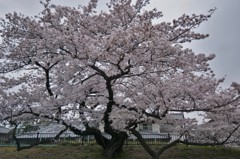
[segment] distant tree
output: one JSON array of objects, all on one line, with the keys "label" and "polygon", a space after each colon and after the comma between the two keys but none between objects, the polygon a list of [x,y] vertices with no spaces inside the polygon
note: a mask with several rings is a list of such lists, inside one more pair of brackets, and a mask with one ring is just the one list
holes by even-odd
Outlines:
[{"label": "distant tree", "polygon": [[[59,122],[78,135],[94,135],[98,145],[103,146],[103,156],[110,158],[115,154],[121,152],[124,142],[131,133],[137,137],[145,149],[154,159],[158,159],[164,151],[177,143],[205,145],[217,145],[224,144],[238,140],[239,126],[239,96],[240,86],[236,83],[226,89],[219,87],[224,79],[216,79],[214,73],[210,68],[208,62],[213,59],[214,55],[195,54],[191,49],[182,47],[182,43],[203,39],[209,36],[192,31],[204,21],[208,20],[215,10],[210,10],[209,15],[183,15],[171,23],[161,22],[162,13],[154,9],[149,11],[144,9],[150,0],[112,0],[107,4],[109,11],[96,12],[97,0],[91,0],[87,6],[76,8],[54,5],[49,0],[42,2],[44,9],[40,14],[34,17],[25,16],[16,12],[7,14],[5,19],[1,19],[1,28],[0,33],[2,38],[0,58],[1,64],[0,71],[1,75],[0,96],[1,103],[0,112],[0,119],[16,124],[20,121],[25,121],[33,119],[45,119]],[[176,122],[179,126],[171,129],[181,135],[178,139],[162,147],[157,152],[148,146],[136,128],[138,124],[145,122],[155,122],[159,123],[167,121]],[[204,112],[206,123],[199,125],[192,119],[176,120],[169,118],[167,114],[172,111],[179,112],[194,112],[199,111]],[[111,139],[106,138],[100,130],[99,125],[103,125],[104,132],[111,135]],[[180,137],[187,134],[191,137],[191,141],[182,140]],[[79,124],[85,125],[85,129],[77,129]],[[154,19],[159,19],[155,24]]]}]

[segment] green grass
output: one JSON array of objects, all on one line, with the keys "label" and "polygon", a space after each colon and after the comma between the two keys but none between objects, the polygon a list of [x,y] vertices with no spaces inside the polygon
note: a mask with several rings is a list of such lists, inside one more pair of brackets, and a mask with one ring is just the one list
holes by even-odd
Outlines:
[{"label": "green grass", "polygon": [[[77,145],[70,145],[66,145],[50,146],[39,146],[31,149],[25,150],[18,152],[16,151],[15,147],[0,147],[0,159],[102,159],[101,154],[102,149],[98,146],[94,145],[83,146]],[[240,159],[240,148],[234,148],[212,147],[197,147],[189,146],[189,147],[182,145],[178,145],[168,150],[163,154],[161,159]],[[124,153],[120,156],[114,158],[116,159],[152,159],[140,146],[124,146]]]}]

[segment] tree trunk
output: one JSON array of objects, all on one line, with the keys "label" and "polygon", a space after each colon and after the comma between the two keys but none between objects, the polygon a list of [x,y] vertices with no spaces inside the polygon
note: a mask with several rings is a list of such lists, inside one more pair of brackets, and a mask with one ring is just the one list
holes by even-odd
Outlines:
[{"label": "tree trunk", "polygon": [[154,159],[158,159],[162,158],[160,157],[164,151],[165,152],[168,149],[181,142],[180,139],[182,137],[180,137],[176,140],[172,142],[166,144],[166,145],[159,147],[161,148],[157,151],[156,151],[147,144],[145,140],[141,135],[139,132],[134,129],[130,129],[130,130],[138,139],[142,146],[149,155]]},{"label": "tree trunk", "polygon": [[124,142],[127,138],[125,136],[121,136],[115,137],[113,136],[112,138],[105,148],[104,147],[103,154],[102,154],[105,158],[109,158],[108,159],[113,157],[113,156],[121,154],[123,152],[123,148],[122,150],[124,143]]},{"label": "tree trunk", "polygon": [[157,151],[156,151],[149,146],[146,142],[145,139],[143,139],[142,135],[137,131],[134,129],[129,130],[136,136],[142,146],[149,155],[154,159],[159,159],[159,155],[158,155]]}]

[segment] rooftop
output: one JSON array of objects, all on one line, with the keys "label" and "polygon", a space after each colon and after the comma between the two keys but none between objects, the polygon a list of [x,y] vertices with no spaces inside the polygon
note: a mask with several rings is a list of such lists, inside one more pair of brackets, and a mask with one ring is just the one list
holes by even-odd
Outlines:
[{"label": "rooftop", "polygon": [[11,130],[7,128],[5,128],[7,127],[0,126],[0,134],[6,134]]}]

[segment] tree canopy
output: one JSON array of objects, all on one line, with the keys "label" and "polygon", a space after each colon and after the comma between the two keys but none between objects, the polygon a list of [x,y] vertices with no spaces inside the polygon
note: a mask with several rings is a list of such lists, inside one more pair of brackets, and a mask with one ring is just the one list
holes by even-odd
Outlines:
[{"label": "tree canopy", "polygon": [[[106,156],[111,156],[121,148],[122,144],[129,134],[132,133],[138,136],[137,125],[144,122],[154,122],[159,123],[170,120],[182,125],[172,130],[181,134],[187,134],[198,139],[193,141],[201,141],[207,144],[221,144],[238,140],[239,116],[238,112],[240,86],[236,82],[226,89],[219,87],[225,79],[217,79],[209,66],[209,62],[216,56],[194,53],[191,49],[182,47],[183,43],[203,39],[209,36],[194,31],[201,23],[208,20],[215,10],[210,10],[207,15],[183,15],[170,23],[161,21],[162,13],[156,9],[146,10],[144,8],[150,0],[110,0],[108,4],[109,11],[96,11],[97,0],[90,0],[89,5],[76,8],[51,4],[49,0],[40,3],[45,7],[39,15],[32,17],[26,16],[15,12],[7,14],[5,18],[0,21],[0,34],[2,39],[0,57],[1,64],[0,69],[1,81],[0,98],[1,102],[0,111],[0,119],[15,123],[30,120],[52,120],[62,124],[77,134],[85,135],[90,134],[94,135],[98,143],[107,151]],[[205,123],[197,125],[195,119],[186,119],[179,121],[175,121],[166,115],[171,111],[178,112],[192,112],[199,111],[204,112]],[[101,123],[106,133],[110,134],[112,138],[108,139],[103,136],[96,123]],[[82,130],[77,129],[78,124],[83,124],[86,128]],[[177,142],[185,143],[179,139]]]}]

